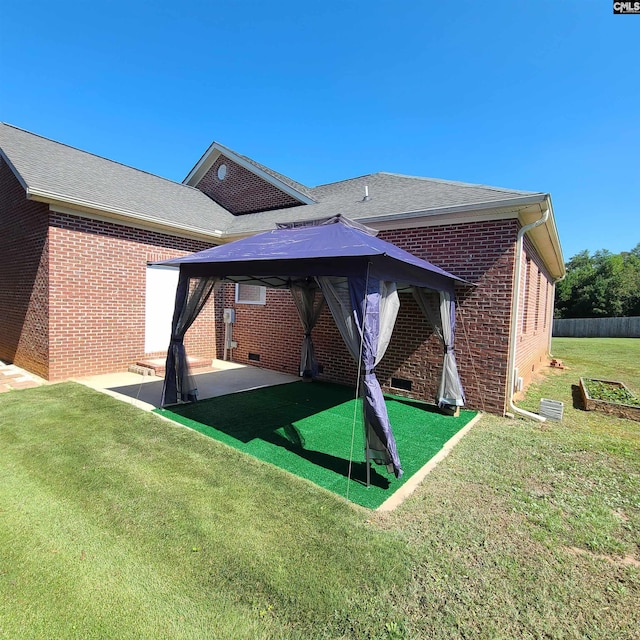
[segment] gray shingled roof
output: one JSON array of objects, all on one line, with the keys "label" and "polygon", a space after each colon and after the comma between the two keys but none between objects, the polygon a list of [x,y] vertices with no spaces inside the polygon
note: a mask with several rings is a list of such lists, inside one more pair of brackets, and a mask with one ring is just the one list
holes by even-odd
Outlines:
[{"label": "gray shingled roof", "polygon": [[196,189],[71,147],[0,122],[0,148],[31,191],[57,196],[60,200],[84,203],[99,209],[125,212],[160,222],[201,230],[206,233],[224,229],[233,218],[232,214]]},{"label": "gray shingled roof", "polygon": [[[206,233],[245,234],[274,228],[276,223],[328,217],[339,213],[353,219],[371,220],[396,214],[424,211],[435,211],[448,207],[470,208],[491,205],[503,207],[527,198],[544,198],[544,193],[512,190],[494,187],[387,173],[376,173],[312,188],[306,187],[244,156],[244,160],[311,198],[316,203],[282,209],[235,216],[195,188],[159,177],[42,137],[7,124],[0,124],[0,147],[30,190],[68,201],[108,211],[117,211],[171,225],[200,230]],[[363,201],[365,185],[369,187],[369,201]]]},{"label": "gray shingled roof", "polygon": [[[545,193],[523,191],[480,185],[380,172],[342,181],[319,186],[309,189],[310,195],[317,203],[304,206],[245,215],[236,217],[227,229],[229,233],[237,234],[272,228],[276,222],[288,222],[296,220],[321,218],[339,213],[349,218],[370,220],[395,214],[424,211],[436,211],[443,208],[486,206],[494,202],[496,207],[508,206],[510,202],[516,203],[526,197],[544,199]],[[365,186],[369,186],[369,199],[364,202]]]}]

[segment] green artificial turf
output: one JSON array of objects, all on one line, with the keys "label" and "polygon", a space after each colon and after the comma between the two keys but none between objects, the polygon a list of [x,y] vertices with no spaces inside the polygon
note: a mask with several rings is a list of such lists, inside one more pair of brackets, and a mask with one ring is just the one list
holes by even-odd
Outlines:
[{"label": "green artificial turf", "polygon": [[[442,449],[443,445],[475,416],[476,412],[462,411],[459,417],[445,416],[438,412],[433,405],[395,396],[386,396],[386,402],[404,473],[402,479],[397,479],[384,468],[374,464],[371,473],[371,487],[366,487],[361,402],[354,399],[354,389],[344,386],[321,382],[308,383],[295,382],[202,400],[196,403],[157,410],[161,414],[210,437],[277,466],[370,509],[378,507],[427,462]],[[354,434],[353,459],[349,481],[349,463],[352,434]]]}]

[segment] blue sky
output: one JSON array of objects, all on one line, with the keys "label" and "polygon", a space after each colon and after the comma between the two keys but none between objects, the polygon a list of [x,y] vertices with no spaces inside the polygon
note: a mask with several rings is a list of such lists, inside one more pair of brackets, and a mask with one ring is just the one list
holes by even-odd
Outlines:
[{"label": "blue sky", "polygon": [[214,0],[182,2],[56,2],[0,0],[0,119],[42,135],[180,182],[214,139],[309,186],[378,171],[388,171],[551,193],[566,261],[581,249],[631,250],[640,240],[640,16],[613,16],[610,0],[547,0],[357,1],[251,2]]}]

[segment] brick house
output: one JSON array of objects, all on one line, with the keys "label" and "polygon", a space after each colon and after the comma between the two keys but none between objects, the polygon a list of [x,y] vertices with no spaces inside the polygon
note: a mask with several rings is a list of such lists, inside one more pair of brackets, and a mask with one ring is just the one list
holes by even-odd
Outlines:
[{"label": "brick house", "polygon": [[[501,414],[509,410],[510,390],[526,387],[536,370],[546,362],[550,342],[555,281],[564,275],[564,265],[549,194],[382,173],[309,188],[214,142],[181,184],[60,144],[6,124],[0,126],[0,357],[51,380],[123,370],[143,356],[164,354],[176,283],[174,271],[150,264],[271,229],[278,223],[329,217],[338,213],[378,230],[379,236],[476,285],[457,289],[456,356],[468,406]],[[298,317],[289,293],[227,284],[221,287],[186,336],[189,355],[211,358],[223,356],[223,308],[235,308],[233,360],[297,374],[301,333]],[[383,388],[421,399],[434,399],[442,360],[442,348],[410,296],[403,300],[392,342],[377,370]],[[357,372],[326,309],[313,334],[323,378],[352,384]]]}]

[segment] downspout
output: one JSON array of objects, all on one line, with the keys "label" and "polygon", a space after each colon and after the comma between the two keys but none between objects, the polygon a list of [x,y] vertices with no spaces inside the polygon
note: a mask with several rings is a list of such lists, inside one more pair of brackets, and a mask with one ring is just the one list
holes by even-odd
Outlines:
[{"label": "downspout", "polygon": [[549,336],[547,352],[551,358],[552,354],[552,347],[553,331],[553,327],[555,311],[555,305],[556,283],[559,280],[553,280],[553,287],[552,294],[554,303],[551,306],[551,317],[547,319],[550,323],[550,329]]},{"label": "downspout", "polygon": [[552,311],[550,321],[551,325],[551,329],[549,337],[548,349],[548,353],[551,358],[552,356],[552,346],[553,332],[553,328],[555,305],[556,284],[561,281],[566,277],[566,274],[553,281],[553,295],[554,303],[552,306]]},{"label": "downspout", "polygon": [[514,294],[512,298],[510,337],[510,350],[508,367],[507,393],[509,398],[508,405],[509,409],[514,412],[544,423],[547,419],[537,414],[527,411],[516,406],[513,401],[514,378],[516,357],[516,346],[518,322],[520,306],[521,280],[521,266],[523,251],[523,239],[525,234],[532,229],[546,223],[549,217],[550,209],[547,201],[546,207],[539,219],[520,228],[517,235],[516,242],[515,272],[514,275]]}]

